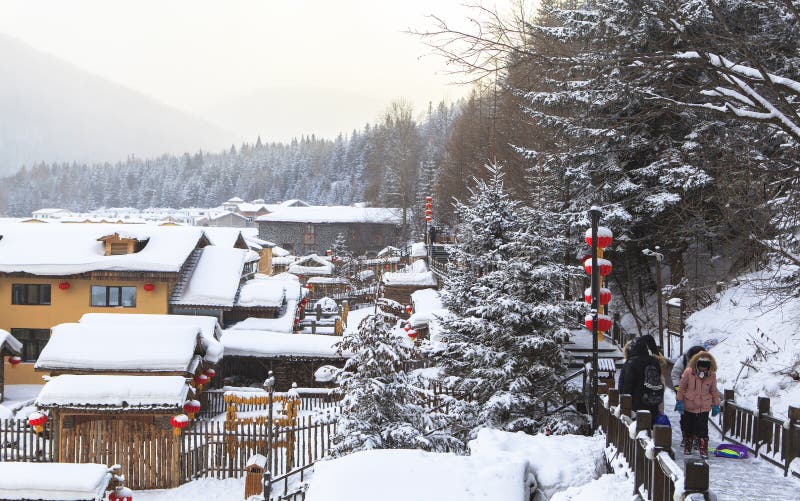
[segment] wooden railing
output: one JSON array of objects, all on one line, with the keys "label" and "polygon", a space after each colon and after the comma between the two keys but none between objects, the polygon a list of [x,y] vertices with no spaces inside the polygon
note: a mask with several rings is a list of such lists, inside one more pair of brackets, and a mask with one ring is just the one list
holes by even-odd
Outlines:
[{"label": "wooden railing", "polygon": [[304,483],[307,470],[313,468],[313,463],[296,469],[274,478],[269,472],[265,472],[264,477],[264,486],[263,490],[265,499],[271,501],[289,501],[304,500],[307,488],[307,484]]},{"label": "wooden railing", "polygon": [[0,419],[0,461],[15,461],[50,462],[54,460],[53,431],[52,423],[48,422],[41,433],[36,433],[26,420],[8,419]]},{"label": "wooden railing", "polygon": [[[739,404],[735,400],[734,390],[725,389],[724,394],[723,411],[721,417],[721,432],[724,440],[729,440],[745,446],[756,456],[759,456],[768,462],[783,469],[785,477],[790,473],[791,464],[793,460],[800,457],[800,407],[789,406],[788,411],[788,418],[784,420],[772,414],[770,410],[770,398],[759,396],[756,409],[752,409]],[[791,471],[793,475],[800,478],[800,474],[796,471]]]},{"label": "wooden railing", "polygon": [[672,449],[672,432],[670,427],[658,425],[651,427],[652,417],[649,411],[639,411],[632,413],[632,400],[630,395],[619,395],[618,390],[612,389],[602,396],[598,414],[599,424],[606,437],[606,453],[609,463],[615,470],[626,473],[633,481],[634,493],[646,501],[673,501],[676,491],[682,492],[684,497],[691,494],[699,494],[707,500],[711,499],[709,488],[709,468],[704,460],[686,460],[683,471],[674,460],[674,453]]}]

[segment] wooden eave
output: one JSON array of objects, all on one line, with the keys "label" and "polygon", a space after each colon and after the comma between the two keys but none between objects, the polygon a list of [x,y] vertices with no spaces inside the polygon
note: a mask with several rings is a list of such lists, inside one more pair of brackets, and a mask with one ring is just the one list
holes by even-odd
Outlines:
[{"label": "wooden eave", "polygon": [[95,271],[65,275],[42,275],[25,272],[0,272],[0,277],[20,277],[46,279],[84,279],[88,280],[97,279],[141,280],[148,280],[160,282],[172,282],[178,280],[179,272],[130,271],[104,270],[97,270]]}]

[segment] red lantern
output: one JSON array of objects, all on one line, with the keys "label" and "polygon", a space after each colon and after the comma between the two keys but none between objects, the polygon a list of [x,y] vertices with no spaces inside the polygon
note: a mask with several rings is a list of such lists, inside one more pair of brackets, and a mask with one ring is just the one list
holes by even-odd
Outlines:
[{"label": "red lantern", "polygon": [[170,421],[173,428],[173,432],[175,436],[179,436],[182,429],[187,427],[189,423],[189,417],[184,414],[180,414],[172,417]]},{"label": "red lantern", "polygon": [[412,313],[413,309],[414,308],[410,305],[406,305],[405,310],[406,314],[410,315]]},{"label": "red lantern", "polygon": [[216,372],[213,368],[209,368],[204,371],[204,373],[209,379],[209,380],[213,378],[216,374]]},{"label": "red lantern", "polygon": [[[610,261],[606,259],[597,259],[600,275],[603,277],[607,276],[611,273],[612,269],[612,265]],[[584,269],[587,274],[590,275],[592,274],[592,261],[593,260],[589,259],[584,262]]]},{"label": "red lantern", "polygon": [[[597,248],[604,249],[610,246],[613,240],[613,234],[609,228],[605,227],[598,227],[597,233],[598,237],[598,242]],[[592,248],[592,234],[591,228],[586,230],[585,236],[585,240],[588,245]]]},{"label": "red lantern", "polygon": [[133,491],[126,487],[118,486],[109,495],[109,501],[133,501]]},{"label": "red lantern", "polygon": [[411,331],[412,328],[410,322],[409,322],[404,326],[404,330],[407,332]]},{"label": "red lantern", "polygon": [[211,380],[206,375],[202,373],[196,376],[195,375],[194,381],[198,389],[202,389],[202,386],[208,383]]},{"label": "red lantern", "polygon": [[183,408],[184,412],[188,415],[190,419],[194,418],[195,414],[199,412],[201,408],[200,402],[196,400],[189,400],[184,403]]},{"label": "red lantern", "polygon": [[329,256],[333,255],[332,254],[332,250],[331,249],[327,249],[326,251],[326,255]]},{"label": "red lantern", "polygon": [[431,203],[432,201],[432,196],[427,196],[426,195],[425,200],[427,203]]},{"label": "red lantern", "polygon": [[418,334],[416,330],[411,330],[407,332],[408,337],[413,341],[415,341],[418,335]]},{"label": "red lantern", "polygon": [[145,283],[143,286],[144,291],[148,292],[152,292],[153,291],[155,287],[153,283]]},{"label": "red lantern", "polygon": [[[598,315],[598,331],[602,332],[606,332],[612,329],[612,318],[607,315]],[[593,331],[593,317],[591,314],[585,316],[585,321],[584,325],[588,330]]]},{"label": "red lantern", "polygon": [[[609,289],[602,287],[604,288],[600,288],[599,297],[599,304],[603,306],[609,304],[612,297],[611,293]],[[591,288],[587,288],[584,292],[584,296],[585,300],[588,304],[591,304],[592,298]]]},{"label": "red lantern", "polygon": [[384,265],[384,270],[386,271],[390,271],[391,269],[391,265],[387,263],[387,264]]},{"label": "red lantern", "polygon": [[428,216],[432,215],[432,211],[429,209],[428,208],[425,212],[426,216]]},{"label": "red lantern", "polygon": [[36,433],[40,433],[43,431],[44,427],[48,420],[48,416],[47,415],[37,411],[29,415],[28,421],[29,425],[33,427]]},{"label": "red lantern", "polygon": [[59,289],[65,291],[69,289],[70,287],[70,283],[68,282],[60,282],[58,285]]},{"label": "red lantern", "polygon": [[8,360],[9,363],[12,367],[13,368],[20,364],[22,361],[21,357],[17,356],[10,356]]},{"label": "red lantern", "polygon": [[426,203],[426,204],[425,208],[429,210],[432,209],[432,204],[430,203]]},{"label": "red lantern", "polygon": [[432,218],[430,217],[432,216],[426,215],[425,219],[427,223],[431,222]]},{"label": "red lantern", "polygon": [[313,284],[310,284],[310,283],[305,286],[309,292],[313,291]]}]

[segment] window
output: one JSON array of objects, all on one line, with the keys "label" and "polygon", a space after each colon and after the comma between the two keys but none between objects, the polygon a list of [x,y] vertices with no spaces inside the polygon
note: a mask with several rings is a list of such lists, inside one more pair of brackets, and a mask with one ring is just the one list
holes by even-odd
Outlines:
[{"label": "window", "polygon": [[11,334],[23,344],[22,355],[23,362],[35,362],[38,358],[42,350],[49,341],[50,331],[47,329],[11,328]]},{"label": "window", "polygon": [[129,250],[129,245],[126,243],[110,243],[110,255],[127,255]]},{"label": "window", "polygon": [[136,287],[102,286],[91,286],[91,306],[102,307],[136,307]]},{"label": "window", "polygon": [[12,304],[21,305],[51,305],[51,288],[50,284],[12,284]]}]

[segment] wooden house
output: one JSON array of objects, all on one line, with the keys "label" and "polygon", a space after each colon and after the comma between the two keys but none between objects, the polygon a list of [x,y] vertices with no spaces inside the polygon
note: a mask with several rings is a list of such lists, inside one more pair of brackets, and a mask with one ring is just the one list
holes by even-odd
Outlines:
[{"label": "wooden house", "polygon": [[[0,358],[21,357],[23,348],[22,344],[8,332],[0,329]],[[5,363],[0,368],[0,403],[3,403],[5,392],[4,384],[5,376]],[[13,369],[15,365],[18,365],[18,360],[14,360],[12,365],[11,363],[7,364]]]},{"label": "wooden house", "polygon": [[57,461],[67,463],[84,463],[119,464],[128,486],[134,489],[157,489],[177,487],[181,482],[181,442],[184,437],[174,434],[171,418],[183,413],[183,405],[192,395],[192,390],[183,376],[68,375],[60,375],[47,382],[36,400],[36,406],[47,412],[56,432],[54,454]]},{"label": "wooden house", "polygon": [[13,371],[6,371],[8,384],[40,383],[41,377],[33,372],[33,364],[49,339],[50,329],[57,324],[75,322],[85,313],[132,313],[167,314],[170,310],[170,299],[175,289],[188,280],[202,250],[210,242],[201,229],[193,227],[163,227],[152,225],[71,224],[1,224],[0,229],[0,304],[5,305],[0,320],[0,328],[8,331],[23,344],[23,363]]},{"label": "wooden house", "polygon": [[288,273],[297,275],[303,285],[310,277],[332,277],[335,267],[329,258],[312,254],[298,259],[288,267]]},{"label": "wooden house", "polygon": [[326,297],[331,297],[348,292],[352,287],[350,283],[346,278],[340,277],[311,277],[305,282],[309,288],[309,299],[314,300]]},{"label": "wooden house", "polygon": [[434,274],[426,268],[428,267],[423,260],[416,260],[407,270],[400,272],[390,272],[382,274],[383,297],[390,299],[404,305],[411,304],[411,297],[413,293],[419,290],[431,288],[438,288],[438,282]]}]

